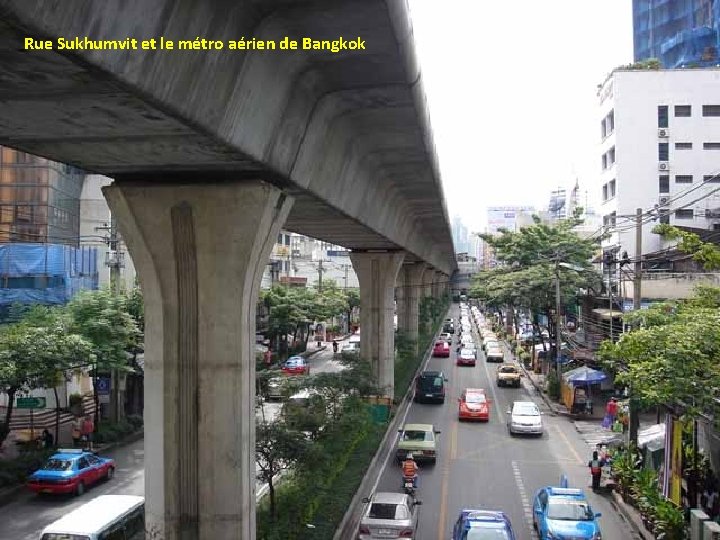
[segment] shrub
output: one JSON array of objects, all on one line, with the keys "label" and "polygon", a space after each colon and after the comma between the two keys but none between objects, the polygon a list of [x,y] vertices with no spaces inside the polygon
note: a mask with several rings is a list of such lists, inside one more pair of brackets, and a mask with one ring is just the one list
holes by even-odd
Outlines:
[{"label": "shrub", "polygon": [[95,443],[107,443],[118,442],[137,430],[130,422],[126,421],[115,423],[100,423],[94,436]]}]

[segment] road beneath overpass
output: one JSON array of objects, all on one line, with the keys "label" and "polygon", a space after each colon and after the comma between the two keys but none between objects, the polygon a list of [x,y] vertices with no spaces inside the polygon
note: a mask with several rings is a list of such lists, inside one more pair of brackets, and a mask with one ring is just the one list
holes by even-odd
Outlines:
[{"label": "road beneath overpass", "polygon": [[[418,497],[422,502],[418,540],[446,540],[451,537],[453,525],[462,508],[475,507],[504,510],[509,516],[519,540],[537,538],[532,529],[530,504],[535,493],[542,486],[557,485],[562,473],[568,476],[570,486],[584,488],[595,511],[603,514],[600,520],[603,538],[629,540],[638,538],[614,509],[606,496],[594,494],[588,487],[590,478],[587,465],[592,450],[566,417],[554,417],[528,381],[524,380],[521,388],[496,388],[495,381],[496,364],[487,364],[481,355],[475,367],[456,367],[454,345],[450,358],[429,358],[427,369],[443,371],[448,379],[447,396],[444,405],[412,404],[405,422],[434,424],[441,431],[437,465],[420,467]],[[510,437],[506,427],[506,411],[514,400],[531,400],[536,402],[544,413],[545,433],[542,438]],[[458,398],[463,390],[469,387],[484,388],[492,401],[490,422],[486,423],[461,423],[457,421]],[[391,455],[377,483],[377,491],[400,491],[400,470]],[[454,306],[451,316],[457,319],[460,311]]]}]

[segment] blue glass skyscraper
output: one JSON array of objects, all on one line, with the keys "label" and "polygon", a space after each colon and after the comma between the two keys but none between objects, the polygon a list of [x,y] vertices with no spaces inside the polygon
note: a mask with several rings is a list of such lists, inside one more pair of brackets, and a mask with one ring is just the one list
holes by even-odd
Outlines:
[{"label": "blue glass skyscraper", "polygon": [[718,52],[720,48],[720,34],[718,24],[720,20],[720,0],[633,0],[633,21],[634,55],[636,63],[653,57],[659,59],[663,68],[714,66],[720,63]]}]

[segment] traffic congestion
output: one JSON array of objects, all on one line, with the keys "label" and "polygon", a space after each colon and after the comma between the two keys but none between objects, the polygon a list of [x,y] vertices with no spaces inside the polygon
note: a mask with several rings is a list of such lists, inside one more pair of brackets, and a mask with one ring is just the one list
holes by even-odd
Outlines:
[{"label": "traffic congestion", "polygon": [[566,419],[552,416],[518,364],[490,328],[489,323],[478,308],[462,303],[452,309],[413,388],[413,401],[401,423],[394,451],[388,458],[371,492],[363,501],[365,506],[357,537],[361,540],[397,538],[471,540],[574,539],[633,539],[635,534],[618,515],[607,498],[591,491],[587,463],[591,450]]}]

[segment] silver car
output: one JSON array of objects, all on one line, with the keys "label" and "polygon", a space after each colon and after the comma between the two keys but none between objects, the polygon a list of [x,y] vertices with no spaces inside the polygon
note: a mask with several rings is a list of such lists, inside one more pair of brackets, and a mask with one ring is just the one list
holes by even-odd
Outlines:
[{"label": "silver car", "polygon": [[510,434],[532,434],[542,436],[543,430],[542,414],[534,402],[522,401],[515,401],[512,406],[507,412],[508,417],[507,422],[507,426]]},{"label": "silver car", "polygon": [[419,506],[422,502],[412,499],[409,495],[402,493],[393,493],[379,492],[368,498],[362,499],[366,506],[359,526],[357,540],[366,540],[381,539],[385,540],[400,539],[417,539],[417,533]]}]

